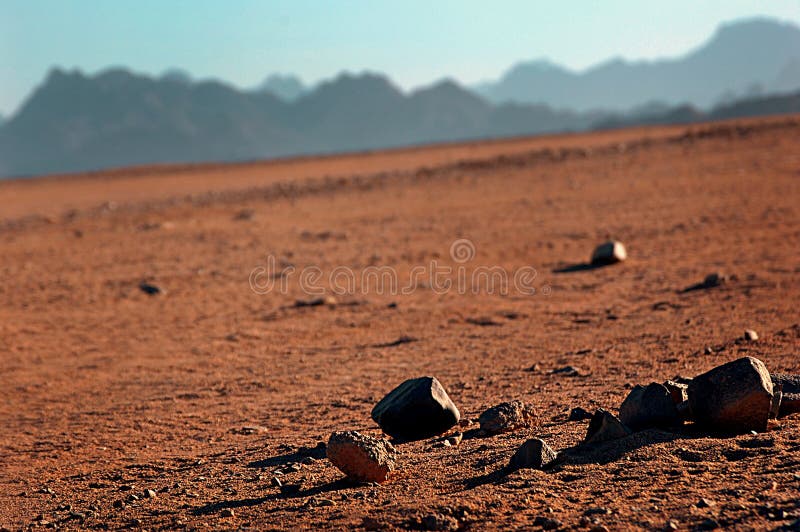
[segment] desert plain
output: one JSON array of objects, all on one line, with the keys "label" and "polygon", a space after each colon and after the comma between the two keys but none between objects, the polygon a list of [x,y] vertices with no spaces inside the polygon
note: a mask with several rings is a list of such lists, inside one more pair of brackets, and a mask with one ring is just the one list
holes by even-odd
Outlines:
[{"label": "desert plain", "polygon": [[[711,435],[688,426],[678,432],[648,431],[546,471],[503,471],[511,455],[528,437],[542,437],[555,451],[573,447],[584,438],[588,421],[569,421],[571,408],[616,410],[633,385],[698,374],[742,355],[760,358],[772,372],[800,373],[800,117],[791,116],[743,121],[550,136],[224,165],[174,165],[0,182],[0,526],[4,531],[34,528],[95,529],[530,529],[776,529],[800,526],[800,415],[773,420],[763,434]],[[446,447],[436,438],[397,445],[400,462],[388,481],[378,485],[351,484],[325,457],[324,443],[332,431],[351,430],[382,437],[369,412],[400,381],[426,375],[437,376],[461,412],[461,443]],[[476,419],[485,408],[517,398],[535,406],[538,427],[489,437],[476,434]],[[460,289],[457,273],[482,267],[513,274],[525,268],[527,289]],[[396,272],[399,288],[360,285],[339,294],[329,282],[331,271],[351,272],[357,281],[368,268]],[[595,246],[610,237],[626,243],[629,260],[603,268],[583,267]],[[311,267],[323,273],[317,284],[336,304],[296,305],[319,297],[299,284],[299,273]],[[411,273],[435,264],[453,273],[444,287]],[[713,272],[724,272],[730,281],[711,289],[683,291]],[[743,340],[746,328],[758,331],[758,341]],[[451,254],[455,241],[466,248],[466,255]]]}]

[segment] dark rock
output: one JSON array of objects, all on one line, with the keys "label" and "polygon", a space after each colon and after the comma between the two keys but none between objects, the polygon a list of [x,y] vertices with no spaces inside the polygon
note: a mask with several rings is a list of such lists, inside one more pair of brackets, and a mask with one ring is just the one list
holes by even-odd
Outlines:
[{"label": "dark rock", "polygon": [[545,530],[555,530],[560,528],[564,525],[562,522],[556,519],[542,516],[539,516],[534,519],[533,524],[534,526],[539,527]]},{"label": "dark rock", "polygon": [[693,379],[688,388],[689,401],[693,418],[697,423],[710,429],[727,432],[742,433],[766,430],[773,399],[773,390],[772,381],[764,363],[754,357],[743,357],[715,368]]},{"label": "dark rock", "polygon": [[715,504],[714,502],[709,500],[705,498],[701,498],[695,505],[699,508],[708,508],[714,506]]},{"label": "dark rock", "polygon": [[561,375],[571,377],[575,377],[584,376],[585,374],[581,369],[570,365],[557,368],[551,371],[551,374],[556,375]]},{"label": "dark rock", "polygon": [[706,276],[702,284],[704,288],[714,288],[726,283],[728,280],[728,276],[721,272],[713,272]]},{"label": "dark rock", "polygon": [[490,408],[483,412],[479,417],[478,421],[482,430],[489,434],[495,434],[533,427],[537,425],[537,417],[534,408],[530,405],[518,400],[509,402],[505,402]]},{"label": "dark rock", "polygon": [[716,520],[712,518],[707,518],[698,525],[699,530],[712,530],[720,528],[720,523]]},{"label": "dark rock", "polygon": [[669,427],[681,424],[681,419],[675,404],[669,391],[664,385],[653,382],[646,386],[637,385],[631,391],[620,407],[619,418],[623,424],[635,430],[642,430],[648,428],[660,428]]},{"label": "dark rock", "polygon": [[422,377],[405,381],[390,392],[372,409],[371,417],[385,433],[399,440],[415,440],[427,438],[444,432],[455,425],[460,420],[460,413],[438,380],[433,377]]},{"label": "dark rock", "polygon": [[459,523],[454,517],[437,513],[435,514],[431,514],[424,516],[421,520],[421,525],[424,530],[435,531],[455,531],[459,529]]},{"label": "dark rock", "polygon": [[139,289],[146,294],[151,295],[157,295],[163,292],[161,288],[153,284],[145,282],[139,284]]},{"label": "dark rock", "polygon": [[793,414],[800,413],[800,394],[790,394],[780,393],[780,394],[776,410],[776,417],[784,417]]},{"label": "dark rock", "polygon": [[594,251],[591,257],[591,264],[596,266],[613,264],[627,259],[627,253],[625,247],[621,242],[612,240],[599,245]]},{"label": "dark rock", "polygon": [[800,375],[783,374],[775,373],[771,373],[770,375],[774,388],[780,388],[784,394],[800,394]]},{"label": "dark rock", "polygon": [[386,480],[390,471],[395,470],[396,460],[396,450],[389,442],[361,434],[355,431],[333,432],[327,444],[327,458],[351,479],[358,482],[382,482]]},{"label": "dark rock", "polygon": [[583,408],[581,407],[576,407],[571,409],[568,417],[568,421],[581,421],[593,418],[592,417],[592,414]]},{"label": "dark rock", "polygon": [[532,438],[523,443],[517,450],[510,460],[510,467],[515,469],[522,468],[543,469],[556,459],[557,455],[544,441],[538,438]]},{"label": "dark rock", "polygon": [[596,444],[618,439],[631,434],[630,429],[625,426],[618,418],[609,412],[603,409],[598,409],[593,416],[589,424],[588,430],[583,442],[585,444]]},{"label": "dark rock", "polygon": [[334,296],[326,296],[324,297],[319,297],[306,300],[301,300],[299,299],[294,302],[294,307],[300,308],[304,307],[329,306],[336,306],[338,302]]}]

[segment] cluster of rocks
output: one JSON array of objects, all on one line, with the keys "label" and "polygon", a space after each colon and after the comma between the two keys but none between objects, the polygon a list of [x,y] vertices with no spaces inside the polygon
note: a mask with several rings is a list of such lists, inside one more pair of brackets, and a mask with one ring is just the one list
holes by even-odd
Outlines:
[{"label": "cluster of rocks", "polygon": [[[606,443],[646,429],[676,429],[691,420],[695,427],[708,432],[733,434],[767,430],[768,419],[800,412],[800,376],[777,374],[770,374],[763,362],[753,357],[744,357],[714,368],[691,379],[680,378],[633,388],[619,407],[619,416],[600,408],[592,414],[580,408],[572,409],[569,420],[589,419],[587,433],[578,448]],[[372,418],[384,432],[398,442],[420,440],[443,434],[459,423],[461,414],[439,381],[433,377],[421,377],[405,381],[387,394],[372,410]],[[328,441],[326,453],[329,460],[352,480],[359,482],[385,482],[397,465],[398,450],[389,441],[350,431],[333,433]],[[490,407],[479,416],[480,433],[487,436],[537,427],[538,419],[532,405],[515,400]],[[558,461],[560,455],[539,438],[531,438],[524,442],[511,457],[508,465],[509,469],[528,468],[545,469]],[[462,437],[460,433],[438,442],[444,446],[458,445]]]},{"label": "cluster of rocks", "polygon": [[[434,377],[426,376],[405,381],[391,391],[373,408],[371,416],[384,432],[398,442],[420,440],[443,434],[458,424],[461,418],[459,411],[439,381]],[[328,459],[351,479],[358,482],[383,482],[396,467],[397,450],[390,442],[353,431],[333,433],[329,439],[326,452]],[[537,426],[537,416],[532,406],[516,399],[490,408],[479,416],[480,430],[487,436]],[[443,446],[455,446],[461,442],[463,434],[459,433],[445,438],[439,443]]]}]

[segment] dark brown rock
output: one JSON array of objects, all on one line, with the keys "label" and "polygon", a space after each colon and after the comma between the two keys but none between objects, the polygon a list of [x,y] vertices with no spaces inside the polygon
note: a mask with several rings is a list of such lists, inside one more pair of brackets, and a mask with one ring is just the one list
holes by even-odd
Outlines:
[{"label": "dark brown rock", "polygon": [[689,401],[693,418],[699,424],[713,430],[737,433],[766,430],[773,399],[773,390],[772,381],[764,363],[754,357],[744,357],[717,367],[693,379],[688,388]]},{"label": "dark brown rock", "polygon": [[570,412],[568,417],[568,421],[581,421],[593,418],[592,417],[592,414],[583,408],[581,407],[575,407],[570,410]]},{"label": "dark brown rock", "polygon": [[395,470],[396,460],[396,450],[389,442],[361,434],[355,431],[333,432],[329,439],[326,450],[328,459],[339,469],[351,479],[358,482],[382,482],[386,480],[390,471]]},{"label": "dark brown rock", "polygon": [[536,426],[537,422],[537,418],[534,408],[530,405],[518,400],[509,402],[505,402],[490,408],[483,412],[479,417],[480,429],[489,434],[495,434],[517,430]]},{"label": "dark brown rock", "polygon": [[371,417],[385,433],[399,440],[418,440],[441,434],[456,424],[460,418],[460,413],[438,380],[433,377],[421,377],[405,381],[385,396],[372,410]]},{"label": "dark brown rock", "polygon": [[621,262],[627,259],[627,253],[623,244],[618,241],[611,240],[600,245],[595,249],[591,257],[591,265],[607,265]]},{"label": "dark brown rock", "polygon": [[800,394],[800,375],[796,375],[775,373],[771,373],[770,375],[774,388],[780,388],[784,394]]},{"label": "dark brown rock", "polygon": [[654,382],[646,386],[637,385],[631,391],[620,407],[619,418],[623,424],[635,430],[642,430],[648,428],[662,428],[675,426],[681,424],[681,419],[670,392],[664,385]]},{"label": "dark brown rock", "polygon": [[589,424],[586,435],[583,442],[585,444],[592,444],[601,443],[621,438],[631,434],[631,430],[624,425],[618,418],[609,412],[603,409],[598,409],[593,416]]},{"label": "dark brown rock", "polygon": [[509,466],[514,469],[521,468],[543,469],[556,459],[557,455],[544,441],[538,438],[532,438],[522,444],[511,458]]}]

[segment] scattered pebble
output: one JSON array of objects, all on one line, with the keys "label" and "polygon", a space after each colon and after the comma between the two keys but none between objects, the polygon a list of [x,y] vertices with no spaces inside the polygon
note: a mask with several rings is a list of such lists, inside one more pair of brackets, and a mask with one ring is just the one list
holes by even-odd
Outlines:
[{"label": "scattered pebble", "polygon": [[586,375],[582,369],[570,365],[552,370],[550,374],[557,375],[561,375],[571,377],[578,377]]},{"label": "scattered pebble", "polygon": [[588,430],[583,442],[585,444],[594,444],[601,443],[621,438],[631,434],[630,429],[625,426],[618,418],[609,412],[603,409],[598,409],[593,416],[589,424]]},{"label": "scattered pebble", "polygon": [[624,261],[627,259],[627,253],[624,245],[620,241],[611,240],[600,245],[593,251],[590,263],[597,266],[604,265],[608,265]]},{"label": "scattered pebble", "polygon": [[727,275],[721,272],[713,272],[706,276],[703,282],[703,286],[706,288],[714,288],[726,283],[729,279]]},{"label": "scattered pebble", "polygon": [[581,421],[591,419],[592,414],[583,408],[581,407],[575,407],[570,410],[570,412],[568,417],[568,421]]},{"label": "scattered pebble", "polygon": [[664,385],[654,382],[646,386],[636,385],[620,406],[619,419],[625,425],[635,430],[641,430],[654,427],[663,428],[680,425],[682,421],[669,390]]},{"label": "scattered pebble", "polygon": [[147,489],[146,491],[145,489],[144,496],[147,498],[155,498],[158,496],[157,495],[155,491],[151,489]]},{"label": "scattered pebble", "polygon": [[533,520],[533,525],[541,528],[544,530],[554,530],[559,529],[563,527],[563,523],[556,519],[542,516],[538,516]]},{"label": "scattered pebble", "polygon": [[550,448],[542,439],[536,438],[532,438],[523,443],[517,450],[510,460],[510,467],[515,468],[521,468],[544,469],[557,458],[557,453]]},{"label": "scattered pebble", "polygon": [[437,513],[435,514],[431,514],[424,516],[421,520],[421,525],[424,530],[435,531],[455,531],[459,529],[459,522],[453,517]]},{"label": "scattered pebble", "polygon": [[388,393],[372,410],[371,417],[385,433],[399,440],[419,440],[443,433],[459,422],[460,416],[459,410],[451,400],[440,382],[434,377],[422,377],[407,380]]},{"label": "scattered pebble", "polygon": [[336,306],[338,303],[337,299],[333,296],[329,295],[329,296],[313,298],[308,300],[301,300],[299,299],[294,302],[294,307],[299,308],[304,307],[327,306]]},{"label": "scattered pebble", "polygon": [[743,338],[747,341],[756,341],[760,338],[759,337],[756,331],[749,329],[748,329],[744,331],[744,333]]},{"label": "scattered pebble", "polygon": [[361,434],[355,431],[333,432],[327,444],[327,457],[332,463],[354,481],[361,482],[382,482],[386,480],[390,471],[395,469],[397,452],[389,442]]},{"label": "scattered pebble", "polygon": [[139,289],[143,292],[148,295],[155,295],[162,294],[163,290],[158,286],[154,284],[146,282],[139,283]]},{"label": "scattered pebble", "polygon": [[489,434],[498,434],[536,426],[537,422],[536,412],[532,406],[519,400],[513,400],[515,401],[505,402],[485,410],[478,418],[481,430]]},{"label": "scattered pebble", "polygon": [[705,498],[701,498],[695,505],[699,508],[708,508],[714,506],[715,504],[714,502],[709,500]]},{"label": "scattered pebble", "polygon": [[235,517],[235,514],[232,508],[225,508],[220,511],[220,516],[226,518],[230,518]]},{"label": "scattered pebble", "polygon": [[447,438],[446,442],[447,442],[452,446],[456,446],[460,444],[463,438],[463,433],[459,432],[458,433],[454,435]]}]

